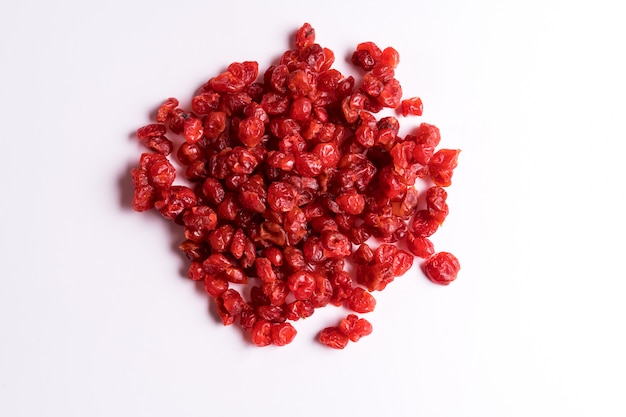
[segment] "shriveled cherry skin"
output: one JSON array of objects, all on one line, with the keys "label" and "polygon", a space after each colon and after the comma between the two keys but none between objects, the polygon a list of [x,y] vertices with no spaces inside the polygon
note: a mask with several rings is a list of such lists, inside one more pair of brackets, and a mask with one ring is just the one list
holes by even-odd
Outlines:
[{"label": "shriveled cherry skin", "polygon": [[434,283],[442,285],[448,285],[457,278],[457,275],[460,269],[460,264],[457,258],[449,252],[440,252],[431,256],[426,262],[423,267],[426,276]]}]

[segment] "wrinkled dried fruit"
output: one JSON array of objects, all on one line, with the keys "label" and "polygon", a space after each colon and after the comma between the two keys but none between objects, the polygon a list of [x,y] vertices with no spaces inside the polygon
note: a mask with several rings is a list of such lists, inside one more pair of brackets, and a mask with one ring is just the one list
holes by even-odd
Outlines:
[{"label": "wrinkled dried fruit", "polygon": [[[350,58],[359,69],[360,77],[346,76],[331,67],[335,58],[334,52],[317,44],[315,30],[307,22],[296,32],[293,48],[283,53],[278,62],[260,73],[257,61],[234,62],[201,86],[185,107],[175,98],[168,98],[157,107],[155,121],[137,129],[136,136],[148,150],[140,156],[138,167],[130,170],[134,191],[132,206],[137,211],[156,210],[182,228],[183,242],[178,246],[190,263],[185,274],[193,281],[202,282],[223,325],[239,324],[255,346],[289,345],[298,333],[291,323],[312,316],[315,310],[328,305],[343,306],[361,314],[374,311],[377,302],[371,292],[381,290],[411,269],[415,256],[427,259],[422,269],[431,281],[445,286],[455,279],[460,268],[457,258],[446,252],[436,253],[429,236],[436,232],[449,214],[447,186],[458,163],[459,150],[437,149],[441,139],[438,127],[422,122],[406,136],[400,137],[400,116],[423,115],[423,101],[417,97],[403,98],[401,84],[394,76],[401,57],[393,47],[380,48],[373,42],[359,43]],[[339,350],[372,332],[371,323],[351,313],[336,325],[320,331],[320,343]],[[188,185],[174,185],[178,172],[169,159],[173,153]],[[377,118],[376,114],[386,107],[395,109],[397,115]],[[415,188],[419,178],[435,184],[424,191]],[[356,267],[354,275],[345,270],[350,263]]]},{"label": "wrinkled dried fruit", "polygon": [[439,252],[429,258],[424,265],[423,269],[427,277],[434,283],[444,285],[448,285],[455,280],[460,269],[460,264],[457,258],[449,252]]}]

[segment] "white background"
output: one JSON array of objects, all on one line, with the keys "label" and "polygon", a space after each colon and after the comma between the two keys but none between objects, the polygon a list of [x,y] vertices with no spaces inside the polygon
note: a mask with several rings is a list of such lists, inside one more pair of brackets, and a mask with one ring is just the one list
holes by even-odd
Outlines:
[{"label": "white background", "polygon": [[[90,2],[66,0],[5,2],[0,6],[0,118],[2,122],[0,218],[0,416],[88,416],[325,415],[462,417],[543,416],[626,416],[624,270],[624,116],[625,112],[624,15],[617,1],[420,1],[298,2],[124,1]],[[129,172],[142,149],[132,136],[165,97],[174,96],[188,103],[195,88],[233,61],[257,60],[264,69],[289,47],[290,37],[304,21],[314,25],[319,43],[336,51],[338,69],[348,71],[345,58],[362,40],[395,47],[402,55],[397,74],[407,96],[418,95],[425,101],[424,117],[403,122],[406,129],[422,120],[440,126],[443,146],[463,149],[450,193],[451,215],[433,239],[438,249],[453,251],[463,263],[459,279],[448,287],[433,286],[416,267],[379,294],[376,311],[369,315],[375,333],[339,352],[315,343],[315,333],[346,313],[331,307],[296,325],[299,333],[293,344],[283,348],[250,346],[236,329],[218,324],[201,289],[184,277],[185,262],[175,248],[181,234],[156,215],[135,213],[129,207]]]}]

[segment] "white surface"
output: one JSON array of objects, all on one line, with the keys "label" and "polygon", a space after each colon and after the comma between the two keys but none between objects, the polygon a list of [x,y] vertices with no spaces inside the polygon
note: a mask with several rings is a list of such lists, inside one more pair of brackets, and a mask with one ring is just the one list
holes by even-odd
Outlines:
[{"label": "white surface", "polygon": [[[0,416],[229,415],[481,416],[625,416],[624,269],[624,102],[623,21],[618,2],[498,1],[376,2],[315,2],[315,8],[296,2],[267,2],[147,1],[94,3],[65,0],[5,2],[0,6],[0,117],[3,129],[0,284]],[[400,50],[401,62],[397,75],[407,95],[420,95],[426,104],[423,120],[439,125],[445,146],[463,149],[450,195],[451,217],[434,239],[438,249],[453,251],[464,266],[459,280],[446,289],[430,284],[417,268],[379,294],[372,335],[340,352],[325,349],[312,340],[317,331],[345,313],[338,309],[324,309],[297,327],[300,333],[289,347],[259,349],[246,344],[237,330],[220,326],[208,311],[206,297],[183,275],[184,263],[174,248],[180,237],[158,216],[134,213],[128,206],[128,172],[142,150],[131,135],[161,100],[172,95],[188,101],[194,89],[233,60],[258,60],[263,69],[287,47],[290,35],[306,20],[316,28],[319,43],[336,51],[339,69],[348,68],[343,60],[357,43],[368,40]]]}]

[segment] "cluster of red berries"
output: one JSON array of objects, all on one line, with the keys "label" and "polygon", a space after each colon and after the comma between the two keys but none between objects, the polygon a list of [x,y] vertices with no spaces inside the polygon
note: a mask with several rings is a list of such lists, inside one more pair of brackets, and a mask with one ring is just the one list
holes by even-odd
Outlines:
[{"label": "cluster of red berries", "polygon": [[[316,309],[329,305],[344,306],[357,313],[372,312],[376,303],[371,292],[382,289],[411,268],[415,256],[426,259],[423,270],[434,283],[447,284],[454,280],[460,268],[457,258],[446,252],[435,253],[430,237],[448,216],[447,191],[460,151],[439,148],[440,129],[424,122],[404,137],[399,136],[399,118],[373,116],[384,108],[396,109],[401,116],[422,115],[422,101],[416,97],[402,100],[402,89],[394,74],[400,55],[391,46],[382,50],[372,42],[360,43],[351,60],[363,72],[360,82],[333,69],[334,52],[315,43],[315,30],[307,23],[295,35],[295,48],[287,51],[259,77],[257,62],[232,63],[225,71],[207,81],[193,97],[189,111],[179,106],[179,100],[170,97],[158,109],[155,123],[139,128],[136,136],[151,152],[143,153],[132,175],[134,186],[133,208],[138,211],[154,209],[183,228],[184,240],[179,246],[190,261],[188,277],[203,282],[224,325],[239,324],[256,346],[286,345],[297,335],[292,322],[311,316]],[[337,349],[372,332],[371,323],[351,313],[336,326],[321,330],[319,341]],[[418,207],[418,192],[414,185],[418,178],[432,181],[426,192],[425,207]],[[174,154],[189,185],[173,185],[178,172],[168,157]],[[357,266],[354,278],[345,269],[347,261]],[[396,246],[401,242],[409,251]]]}]

